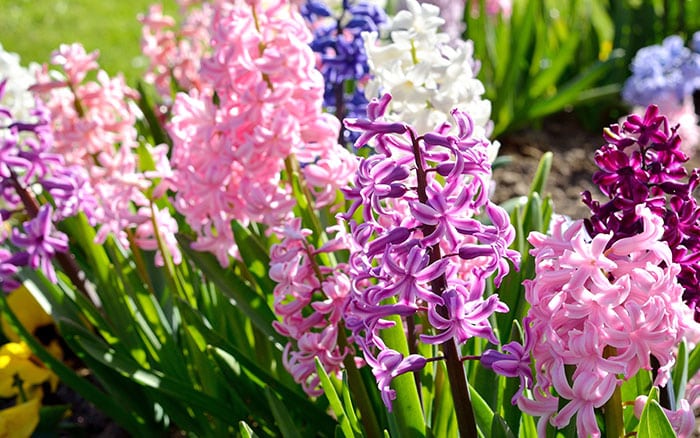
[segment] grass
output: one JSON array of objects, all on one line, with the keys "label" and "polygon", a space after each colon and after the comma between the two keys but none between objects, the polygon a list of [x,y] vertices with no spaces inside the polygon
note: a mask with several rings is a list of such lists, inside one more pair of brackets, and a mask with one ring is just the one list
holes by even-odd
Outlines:
[{"label": "grass", "polygon": [[[32,62],[45,63],[49,61],[51,52],[61,44],[79,42],[83,44],[88,52],[99,49],[100,55],[98,61],[103,69],[112,75],[122,71],[131,85],[142,75],[146,65],[146,60],[140,53],[141,26],[137,19],[137,15],[147,11],[149,5],[159,0],[150,0],[98,1],[92,0],[0,0],[0,43],[6,51],[18,53],[21,57],[22,64],[26,65]],[[166,11],[173,15],[178,8],[173,0],[161,0]]]}]

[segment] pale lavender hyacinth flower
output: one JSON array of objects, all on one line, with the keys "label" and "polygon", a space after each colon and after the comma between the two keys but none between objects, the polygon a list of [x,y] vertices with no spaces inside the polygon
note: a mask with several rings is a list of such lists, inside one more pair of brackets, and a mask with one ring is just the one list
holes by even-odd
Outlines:
[{"label": "pale lavender hyacinth flower", "polygon": [[48,279],[55,283],[56,279],[56,274],[51,263],[52,258],[59,252],[66,252],[68,249],[68,237],[63,233],[55,229],[52,219],[52,214],[53,210],[50,205],[46,204],[40,208],[36,217],[28,221],[23,224],[24,233],[19,232],[17,229],[13,229],[11,240],[13,244],[20,248],[28,254],[28,266],[34,269],[41,269]]},{"label": "pale lavender hyacinth flower", "polygon": [[[52,152],[53,144],[50,113],[37,99],[33,107],[22,109],[28,120],[18,119],[11,108],[0,106],[0,195],[2,202],[0,213],[1,220],[24,220],[21,226],[12,230],[8,240],[6,235],[0,236],[0,243],[4,245],[0,250],[0,287],[7,293],[19,285],[16,275],[23,266],[41,270],[49,280],[56,281],[56,274],[51,261],[57,254],[68,251],[68,237],[54,228],[54,222],[83,211],[90,221],[96,203],[92,192],[86,188],[79,168],[66,168],[62,157]],[[39,193],[49,195],[55,207],[48,203],[41,205],[36,201]],[[9,79],[0,79],[0,102],[8,88]],[[40,192],[35,191],[36,186],[41,186]]]},{"label": "pale lavender hyacinth flower", "polygon": [[[474,130],[474,125],[467,113],[456,109],[452,113],[458,134],[449,134],[451,126],[446,125],[420,136],[412,125],[386,121],[383,116],[392,96],[386,94],[380,99],[375,99],[368,105],[368,120],[346,120],[346,127],[361,132],[355,146],[371,145],[376,153],[360,162],[353,187],[343,190],[352,205],[342,217],[349,222],[353,246],[349,262],[351,291],[344,317],[345,323],[374,373],[385,404],[390,410],[395,394],[389,385],[392,379],[403,373],[420,370],[428,360],[416,354],[404,355],[386,345],[383,338],[384,330],[395,325],[388,317],[398,316],[408,324],[409,344],[459,345],[476,336],[497,343],[488,318],[495,312],[505,312],[507,308],[496,295],[484,296],[488,279],[495,274],[494,284],[498,285],[509,270],[508,259],[517,266],[520,254],[508,248],[516,235],[503,209],[489,201],[488,193],[491,171],[488,155],[489,141]],[[426,315],[428,323],[421,330],[411,326],[416,315]],[[461,368],[461,358],[445,354],[448,362]],[[484,212],[489,218],[490,224],[482,224],[474,217]],[[363,223],[354,222],[352,216],[361,207]]]}]

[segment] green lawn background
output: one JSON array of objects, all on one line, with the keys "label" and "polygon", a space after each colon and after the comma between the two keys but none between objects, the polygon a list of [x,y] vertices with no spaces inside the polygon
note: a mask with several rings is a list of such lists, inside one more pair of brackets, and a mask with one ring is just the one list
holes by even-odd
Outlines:
[{"label": "green lawn background", "polygon": [[[136,80],[142,76],[147,61],[140,53],[141,24],[137,21],[137,15],[147,11],[150,4],[158,2],[152,0],[0,0],[0,41],[5,51],[19,53],[22,64],[26,66],[30,62],[47,63],[53,50],[63,43],[81,42],[88,52],[98,49],[100,53],[98,61],[103,69],[112,75],[123,71],[129,84],[134,85]],[[177,7],[174,0],[163,2],[165,11],[176,17]]]}]

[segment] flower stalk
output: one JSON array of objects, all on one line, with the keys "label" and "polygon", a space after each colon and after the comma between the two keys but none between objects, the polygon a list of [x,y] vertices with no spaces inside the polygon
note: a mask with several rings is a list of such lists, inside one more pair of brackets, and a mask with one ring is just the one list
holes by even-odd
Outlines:
[{"label": "flower stalk", "polygon": [[[55,252],[54,257],[61,267],[63,272],[67,275],[75,287],[87,298],[92,299],[91,295],[87,290],[84,280],[80,273],[80,269],[69,253],[63,252]],[[25,188],[22,185],[12,170],[10,179],[14,189],[20,198],[28,215],[31,219],[35,219],[39,215],[40,207],[33,195]]]},{"label": "flower stalk", "polygon": [[[473,409],[470,398],[468,385],[460,352],[454,338],[450,338],[441,345],[445,359],[449,382],[455,410],[459,432],[461,437],[477,437],[477,432]],[[428,205],[427,180],[420,149],[417,139],[410,130],[416,167],[417,191],[419,201],[423,204]],[[438,296],[442,296],[447,286],[446,275],[442,274],[430,282],[432,292]],[[429,250],[431,264],[437,263],[442,257],[439,245],[435,243]],[[435,230],[435,226],[424,224],[421,228],[424,236],[430,236]],[[437,306],[437,311],[443,318],[449,319],[450,315],[445,305]]]},{"label": "flower stalk", "polygon": [[[612,438],[623,438],[625,435],[625,430],[623,420],[623,406],[621,392],[621,386],[617,385],[611,397],[605,404],[603,408],[603,412],[605,420],[605,424],[606,436]],[[604,348],[603,357],[608,358],[616,355],[616,348],[608,345]]]}]

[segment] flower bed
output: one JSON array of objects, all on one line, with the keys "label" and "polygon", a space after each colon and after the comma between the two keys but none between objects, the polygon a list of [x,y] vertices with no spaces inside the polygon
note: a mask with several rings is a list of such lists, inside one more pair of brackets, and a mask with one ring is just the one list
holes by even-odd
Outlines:
[{"label": "flower bed", "polygon": [[[1,270],[3,330],[9,341],[0,353],[7,405],[0,413],[0,431],[15,436],[77,428],[56,389],[68,387],[134,437],[182,433],[198,436],[552,436],[691,436],[698,401],[700,266],[700,212],[695,195],[700,173],[689,161],[699,129],[692,96],[700,87],[700,56],[679,37],[637,54],[622,97],[641,108],[604,126],[598,137],[575,136],[570,127],[581,123],[567,107],[597,99],[607,112],[578,105],[578,117],[586,122],[620,110],[619,83],[607,83],[622,55],[611,47],[615,8],[576,9],[577,2],[561,2],[547,10],[532,2],[482,2],[466,7],[463,19],[444,28],[484,34],[468,41],[440,30],[445,21],[438,6],[408,0],[404,9],[363,1],[336,4],[251,1],[181,2],[178,21],[155,6],[138,18],[143,26],[142,51],[151,61],[143,81],[132,86],[100,69],[98,54],[77,43],[61,45],[46,64],[25,69],[11,55],[0,84]],[[49,341],[26,314],[30,305],[44,309],[55,336]],[[649,69],[648,51],[671,50],[675,55]],[[560,17],[560,11],[592,14],[591,24]],[[567,139],[543,154],[545,132]],[[530,121],[547,125],[541,130],[522,130]],[[19,293],[36,301],[12,305]],[[592,31],[600,41],[578,37]]]}]

